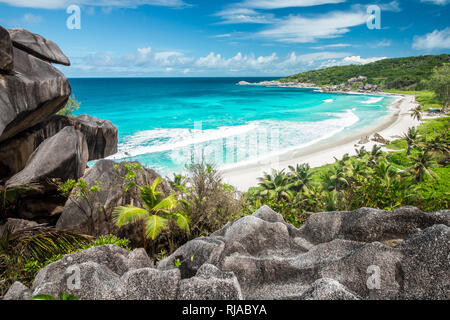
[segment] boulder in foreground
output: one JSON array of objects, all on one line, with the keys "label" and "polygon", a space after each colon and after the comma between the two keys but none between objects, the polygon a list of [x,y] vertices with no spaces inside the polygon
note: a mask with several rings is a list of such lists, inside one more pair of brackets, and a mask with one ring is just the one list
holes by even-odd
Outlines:
[{"label": "boulder in foreground", "polygon": [[6,186],[9,187],[24,185],[28,185],[34,183],[46,184],[51,179],[56,178],[65,181],[69,179],[79,179],[84,173],[88,159],[88,150],[86,141],[83,135],[73,127],[66,127],[54,136],[44,141],[31,156],[28,161],[25,168],[20,172],[7,181]]},{"label": "boulder in foreground", "polygon": [[[364,208],[351,212],[338,212],[318,213],[312,216],[302,228],[298,229],[282,221],[281,216],[266,206],[251,215],[232,222],[209,237],[196,239],[185,244],[154,268],[143,250],[136,250],[131,253],[112,245],[93,248],[69,255],[41,270],[34,280],[33,295],[42,293],[56,295],[64,291],[84,299],[185,299],[189,300],[222,299],[282,299],[315,300],[402,299],[423,300],[427,299],[450,300],[450,275],[448,271],[450,250],[449,211],[426,213],[411,207],[397,209],[393,212]],[[67,287],[68,271],[76,267],[81,272],[81,288],[71,289]],[[27,299],[19,292],[27,292],[16,284],[8,296],[15,296],[19,299]],[[380,243],[392,238],[397,238],[396,243]],[[182,264],[175,264],[175,260],[179,260]]]}]

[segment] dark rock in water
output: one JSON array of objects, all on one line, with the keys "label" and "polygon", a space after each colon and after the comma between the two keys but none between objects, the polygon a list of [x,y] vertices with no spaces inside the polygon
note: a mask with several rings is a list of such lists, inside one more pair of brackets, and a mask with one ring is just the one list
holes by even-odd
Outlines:
[{"label": "dark rock in water", "polygon": [[70,95],[71,91],[70,85],[62,73],[50,64],[14,47],[14,69],[12,73],[6,74],[0,73],[0,110],[0,143],[31,127],[43,121],[49,116],[54,114],[64,107]]},{"label": "dark rock in water", "polygon": [[49,179],[56,178],[65,181],[69,179],[77,179],[83,176],[88,160],[88,151],[86,141],[83,135],[72,127],[65,127],[59,133],[43,142],[30,157],[24,169],[7,181],[6,186],[8,187],[24,185],[35,183],[46,184]]},{"label": "dark rock in water", "polygon": [[[123,187],[126,171],[124,167],[124,163],[116,163],[110,160],[100,160],[90,169],[86,173],[83,178],[88,185],[92,185],[98,180],[101,184],[101,191],[92,195],[91,201],[81,200],[76,203],[70,199],[66,204],[63,212],[57,223],[56,227],[62,229],[70,229],[78,232],[85,233],[96,236],[116,232],[120,235],[124,236],[137,243],[142,243],[142,232],[135,226],[127,226],[118,230],[115,226],[112,220],[112,215],[113,211],[117,206],[128,205],[131,203],[136,206],[144,206],[138,194],[131,192],[125,192]],[[150,185],[159,175],[152,170],[144,168],[141,170],[137,170],[137,181],[142,185]],[[163,192],[168,193],[170,189],[164,182],[161,186]],[[94,208],[90,205],[94,203]],[[119,166],[117,169],[115,165]]]},{"label": "dark rock in water", "polygon": [[13,52],[13,48],[11,39],[9,34],[7,30],[0,26],[0,71],[9,71],[13,70],[14,65]]},{"label": "dark rock in water", "polygon": [[40,35],[31,32],[25,29],[8,29],[10,35],[14,46],[42,60],[52,63],[60,64],[70,66],[70,60],[66,57],[57,44],[50,40],[46,39]]},{"label": "dark rock in water", "polygon": [[57,115],[50,117],[46,120],[27,130],[0,144],[0,153],[2,156],[0,159],[0,179],[10,177],[23,169],[31,155],[43,141],[55,135],[65,127],[71,126],[83,133],[88,145],[89,153],[89,161],[101,159],[109,156],[117,152],[118,134],[118,130],[110,121],[97,119],[97,118],[84,115],[75,118]]}]

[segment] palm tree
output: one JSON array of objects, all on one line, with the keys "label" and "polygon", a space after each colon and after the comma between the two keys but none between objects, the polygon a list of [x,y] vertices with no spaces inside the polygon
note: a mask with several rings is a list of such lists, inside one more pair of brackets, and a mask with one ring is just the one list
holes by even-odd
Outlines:
[{"label": "palm tree", "polygon": [[429,169],[434,166],[434,161],[432,156],[428,152],[428,150],[420,150],[416,157],[411,157],[412,163],[413,165],[408,169],[413,175],[415,180],[418,182],[424,181],[425,176],[435,177],[435,173]]},{"label": "palm tree", "polygon": [[272,170],[272,174],[264,173],[264,177],[257,179],[261,182],[259,183],[260,189],[257,195],[263,197],[268,196],[279,201],[284,198],[285,199],[291,199],[294,195],[290,192],[291,186],[289,176],[284,173],[284,170],[280,171]]},{"label": "palm tree", "polygon": [[326,174],[322,176],[322,178],[323,184],[326,190],[331,191],[339,191],[343,189],[344,187],[349,185],[349,178],[347,174],[342,166],[336,166]]},{"label": "palm tree", "polygon": [[422,110],[420,106],[420,105],[415,108],[410,110],[411,112],[411,116],[413,119],[417,119],[419,121],[423,120],[422,119]]},{"label": "palm tree", "polygon": [[417,146],[418,132],[418,130],[414,127],[410,127],[412,128],[409,128],[407,133],[403,134],[402,139],[406,141],[407,145],[407,155],[410,155],[411,149],[412,147]]},{"label": "palm tree", "polygon": [[146,239],[150,237],[153,241],[163,230],[167,228],[169,220],[175,221],[181,229],[188,233],[189,233],[189,226],[190,222],[188,217],[181,212],[172,212],[178,206],[178,202],[174,195],[164,198],[162,193],[157,191],[157,188],[162,181],[161,177],[157,177],[151,186],[147,186],[139,187],[140,196],[144,203],[144,208],[140,208],[132,206],[120,206],[115,209],[113,218],[115,223],[119,228],[123,226],[139,222],[144,222],[143,234],[144,248],[146,248]]},{"label": "palm tree", "polygon": [[386,161],[381,161],[379,162],[378,162],[374,169],[374,173],[375,173],[377,177],[388,180],[393,177],[395,176],[396,172],[395,168],[391,164]]},{"label": "palm tree", "polygon": [[441,136],[436,136],[431,140],[426,143],[425,148],[429,151],[434,152],[445,153],[449,153],[450,151],[448,140],[444,140]]},{"label": "palm tree", "polygon": [[365,157],[368,153],[364,146],[359,149],[355,149],[357,156],[357,158],[361,159]]},{"label": "palm tree", "polygon": [[184,175],[180,174],[175,174],[174,172],[173,177],[173,179],[167,178],[168,181],[171,187],[175,190],[177,190],[183,192],[186,190],[186,178]]},{"label": "palm tree", "polygon": [[303,165],[298,165],[294,168],[293,166],[289,166],[289,168],[291,172],[291,189],[296,192],[304,191],[308,190],[309,187],[312,180],[312,173],[309,164],[301,164]]},{"label": "palm tree", "polygon": [[369,159],[371,164],[375,166],[379,158],[383,156],[382,148],[379,146],[375,144],[373,147],[371,152],[369,153],[370,159]]}]

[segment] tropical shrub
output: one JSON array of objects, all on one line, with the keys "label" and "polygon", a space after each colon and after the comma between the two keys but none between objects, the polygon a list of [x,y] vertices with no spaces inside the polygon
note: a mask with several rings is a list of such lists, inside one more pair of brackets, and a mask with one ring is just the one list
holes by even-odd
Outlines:
[{"label": "tropical shrub", "polygon": [[180,210],[176,210],[178,206],[178,201],[174,194],[167,197],[163,196],[162,192],[156,191],[162,181],[161,177],[157,177],[151,186],[138,186],[140,196],[144,204],[144,208],[140,208],[130,205],[117,207],[114,212],[113,220],[119,228],[130,224],[135,224],[139,222],[143,222],[144,248],[147,249],[147,239],[155,240],[160,235],[162,231],[168,228],[169,220],[175,221],[181,230],[189,234],[190,230],[189,226],[190,222],[189,218]]}]

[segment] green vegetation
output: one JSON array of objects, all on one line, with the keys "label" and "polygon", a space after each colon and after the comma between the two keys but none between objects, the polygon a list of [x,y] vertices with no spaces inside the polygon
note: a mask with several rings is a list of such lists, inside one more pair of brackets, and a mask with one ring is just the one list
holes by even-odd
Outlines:
[{"label": "green vegetation", "polygon": [[16,281],[19,281],[31,288],[32,282],[39,271],[50,263],[60,260],[64,255],[73,253],[93,247],[109,244],[114,244],[129,250],[128,245],[129,241],[126,239],[120,239],[112,235],[102,236],[97,239],[93,239],[93,237],[60,230],[55,230],[51,228],[42,226],[37,226],[14,231],[10,229],[4,230],[0,237],[0,298],[4,295],[9,287]]},{"label": "green vegetation", "polygon": [[33,300],[80,300],[76,297],[70,295],[66,293],[62,293],[59,295],[59,299],[50,295],[45,295],[43,294],[34,296],[32,299]]},{"label": "green vegetation", "polygon": [[445,64],[441,67],[435,67],[432,74],[430,79],[425,82],[427,86],[433,90],[435,94],[437,99],[442,102],[442,107],[444,112],[446,112],[447,107],[450,101],[450,94],[449,90],[450,80],[450,64]]},{"label": "green vegetation", "polygon": [[[446,63],[450,61],[450,55],[446,54],[432,56],[434,55],[379,60],[376,62],[364,65],[359,65],[339,66],[306,72],[298,74],[281,79],[281,81],[295,81],[307,83],[312,83],[323,86],[332,85],[337,85],[342,83],[346,83],[348,79],[360,76],[365,76],[368,78],[365,83],[375,84],[384,89],[411,90],[410,91],[432,88],[431,84],[424,81],[434,79],[432,83],[440,84],[445,75],[445,70],[441,71],[442,77],[432,75],[436,72],[436,68],[440,68]],[[448,70],[446,74],[447,83],[448,85]]]},{"label": "green vegetation", "polygon": [[178,201],[174,194],[164,198],[163,193],[156,191],[162,180],[159,176],[151,186],[136,186],[139,190],[140,196],[144,204],[145,208],[140,208],[130,205],[117,207],[114,212],[114,221],[119,228],[129,224],[133,224],[143,220],[145,228],[143,228],[144,236],[144,247],[146,250],[146,238],[154,240],[168,226],[169,220],[175,220],[179,227],[187,233],[191,230],[189,229],[190,219],[181,211],[175,211],[178,205]]},{"label": "green vegetation", "polygon": [[300,165],[295,168],[291,167],[289,173],[274,171],[261,177],[259,187],[250,189],[246,194],[247,202],[244,209],[248,215],[265,203],[283,214],[286,220],[297,226],[301,225],[310,214],[316,212],[342,210],[346,211],[366,207],[392,210],[402,206],[413,205],[427,212],[449,208],[450,202],[450,143],[448,130],[450,117],[426,120],[418,129],[412,128],[400,138],[386,147],[394,151],[385,153],[375,146],[370,152],[362,148],[357,151],[357,156],[351,157],[347,155],[334,164],[312,169],[305,165]]},{"label": "green vegetation", "polygon": [[58,115],[69,116],[67,117],[72,117],[74,116],[73,113],[78,110],[79,110],[81,103],[82,102],[77,101],[74,95],[73,95],[71,96],[70,96],[68,101],[64,108],[57,113]]}]

